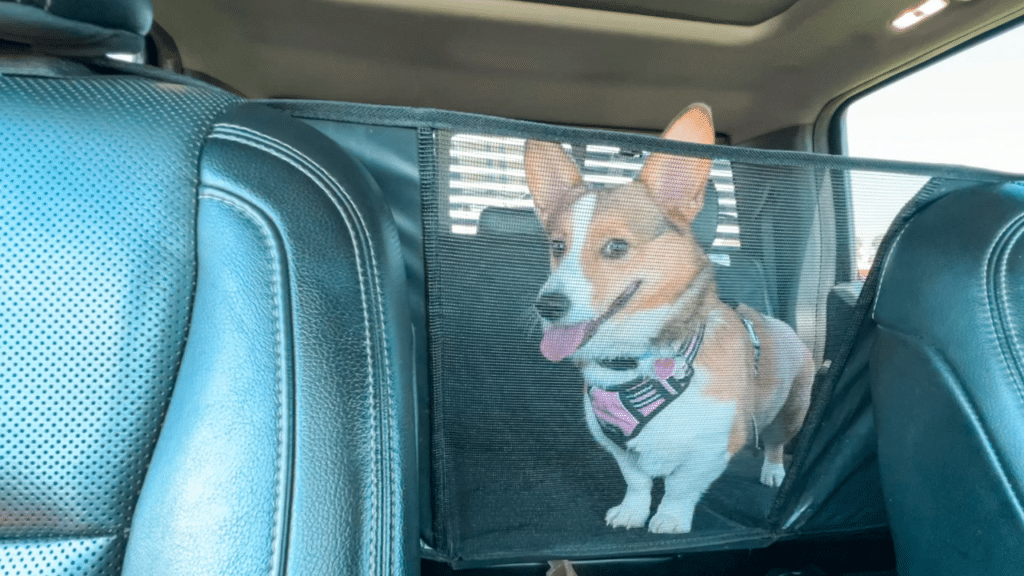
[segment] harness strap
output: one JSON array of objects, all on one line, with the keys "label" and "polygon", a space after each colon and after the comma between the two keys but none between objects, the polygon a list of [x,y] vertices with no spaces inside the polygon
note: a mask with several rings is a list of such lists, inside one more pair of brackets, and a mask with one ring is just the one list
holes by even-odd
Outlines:
[{"label": "harness strap", "polygon": [[641,376],[611,390],[588,385],[588,392],[595,415],[606,437],[625,449],[628,441],[636,437],[650,421],[673,401],[681,396],[691,383],[694,373],[693,363],[704,338],[705,327],[701,326],[697,333],[678,349],[678,354],[673,357],[657,359],[654,363],[654,374],[650,376]]},{"label": "harness strap", "polygon": [[755,376],[758,372],[758,368],[761,351],[761,345],[759,339],[754,330],[753,323],[751,320],[746,317],[741,315],[740,317],[747,330],[750,339],[754,349],[754,370]]}]

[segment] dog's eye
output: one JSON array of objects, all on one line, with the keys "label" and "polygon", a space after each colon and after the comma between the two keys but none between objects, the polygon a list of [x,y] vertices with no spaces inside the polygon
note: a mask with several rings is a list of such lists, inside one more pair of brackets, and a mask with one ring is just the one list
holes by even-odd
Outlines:
[{"label": "dog's eye", "polygon": [[628,241],[621,239],[611,239],[603,246],[602,254],[605,258],[616,259],[621,258],[627,254],[629,247]]},{"label": "dog's eye", "polygon": [[565,242],[564,240],[556,239],[551,241],[551,252],[553,257],[557,259],[563,257],[566,249]]}]

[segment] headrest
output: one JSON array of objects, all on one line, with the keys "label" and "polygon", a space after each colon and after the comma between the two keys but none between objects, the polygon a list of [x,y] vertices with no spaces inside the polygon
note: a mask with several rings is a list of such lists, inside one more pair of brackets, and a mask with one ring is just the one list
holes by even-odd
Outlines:
[{"label": "headrest", "polygon": [[0,0],[0,40],[31,46],[34,51],[61,56],[99,56],[113,52],[138,54],[143,51],[146,36],[152,24],[153,14],[150,0]]},{"label": "headrest", "polygon": [[711,247],[717,234],[720,207],[719,206],[717,189],[713,183],[709,180],[706,186],[704,203],[701,211],[695,218],[692,224],[691,229],[695,239],[705,250],[709,250]]},{"label": "headrest", "polygon": [[482,235],[499,236],[507,236],[529,238],[543,238],[544,232],[541,225],[532,209],[523,209],[496,207],[487,207],[481,213],[478,225],[478,233]]}]

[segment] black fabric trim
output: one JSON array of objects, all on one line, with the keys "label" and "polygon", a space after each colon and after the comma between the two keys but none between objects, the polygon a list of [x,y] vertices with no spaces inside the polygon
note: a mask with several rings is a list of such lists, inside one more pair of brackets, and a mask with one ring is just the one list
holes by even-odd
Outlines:
[{"label": "black fabric trim", "polygon": [[[819,429],[834,391],[857,341],[857,336],[865,322],[870,322],[878,287],[888,252],[907,224],[923,208],[942,197],[956,190],[976,186],[977,182],[933,178],[901,209],[884,235],[879,245],[874,261],[863,286],[857,303],[845,332],[839,354],[813,388],[811,404],[803,426],[797,438],[792,460],[768,515],[768,522],[778,533],[785,519],[781,517],[790,498],[790,492],[794,481],[801,476],[808,451]],[[790,526],[784,532],[789,532],[799,528],[799,526]]]},{"label": "black fabric trim", "polygon": [[434,468],[433,446],[438,445],[439,432],[435,428],[432,418],[434,411],[432,384],[434,380],[430,372],[437,361],[434,356],[440,353],[430,345],[437,327],[429,322],[436,315],[436,306],[431,305],[430,290],[431,280],[436,273],[431,269],[436,253],[438,217],[437,197],[438,175],[434,131],[428,128],[419,128],[417,132],[421,203],[421,223],[424,275],[424,293],[427,325],[426,330],[427,365],[426,386],[417,385],[417,425],[420,489],[420,530],[422,543],[431,547],[430,551],[436,554],[435,547],[445,533],[445,526],[439,519],[442,515],[434,513],[434,486],[443,486],[443,475]]},{"label": "black fabric trim", "polygon": [[[428,373],[427,403],[420,403],[425,407],[421,415],[421,433],[427,432],[426,436],[421,436],[420,455],[426,462],[429,481],[426,486],[421,485],[421,501],[429,517],[422,517],[424,527],[430,527],[431,533],[423,534],[427,543],[443,555],[450,556],[454,529],[449,530],[456,516],[447,510],[449,490],[445,480],[451,475],[446,466],[448,460],[441,425],[444,418],[443,403],[435,402],[434,377]],[[429,364],[428,371],[433,372],[437,366],[443,365],[442,348],[433,345],[434,336],[442,330],[443,309],[431,298],[439,274],[435,265],[438,259],[439,213],[439,173],[436,131],[428,127],[418,127],[419,162],[422,203],[423,242],[426,292],[427,326],[429,338],[427,344]]]},{"label": "black fabric trim", "polygon": [[363,123],[380,125],[448,130],[551,140],[632,147],[654,152],[665,152],[754,164],[886,172],[988,182],[1002,182],[1024,180],[1024,174],[1014,174],[961,166],[855,158],[845,156],[800,152],[755,149],[671,141],[654,136],[561,126],[468,113],[441,110],[352,103],[297,100],[258,100],[263,104],[280,109],[300,118]]}]

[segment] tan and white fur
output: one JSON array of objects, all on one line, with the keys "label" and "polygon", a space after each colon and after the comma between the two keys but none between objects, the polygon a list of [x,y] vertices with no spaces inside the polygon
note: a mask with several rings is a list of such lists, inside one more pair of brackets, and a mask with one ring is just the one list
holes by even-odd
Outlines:
[{"label": "tan and white fur", "polygon": [[[673,354],[673,347],[704,325],[704,338],[693,363],[694,373],[686,392],[653,418],[623,450],[601,431],[589,395],[585,395],[585,418],[594,438],[615,458],[628,486],[623,501],[606,512],[605,522],[612,527],[643,528],[650,515],[652,480],[664,477],[665,495],[647,527],[653,533],[689,533],[696,505],[709,486],[723,473],[732,457],[756,435],[764,445],[765,458],[759,481],[768,486],[779,486],[784,478],[783,447],[800,429],[807,411],[815,368],[810,351],[787,324],[742,305],[735,309],[719,300],[711,263],[692,235],[691,224],[702,207],[712,160],[655,153],[649,156],[636,180],[612,189],[588,191],[575,163],[557,143],[528,141],[525,156],[526,176],[538,215],[553,245],[552,272],[537,301],[558,297],[559,310],[542,312],[545,334],[588,334],[583,341],[557,344],[563,349],[553,356],[572,359],[590,386],[609,387],[637,374],[650,373],[649,358]],[[664,138],[706,144],[715,143],[710,108],[696,103],[681,114],[664,133]],[[600,361],[624,357],[641,358],[633,375],[609,369]],[[757,359],[754,343],[740,315],[750,320],[761,347]]]}]

